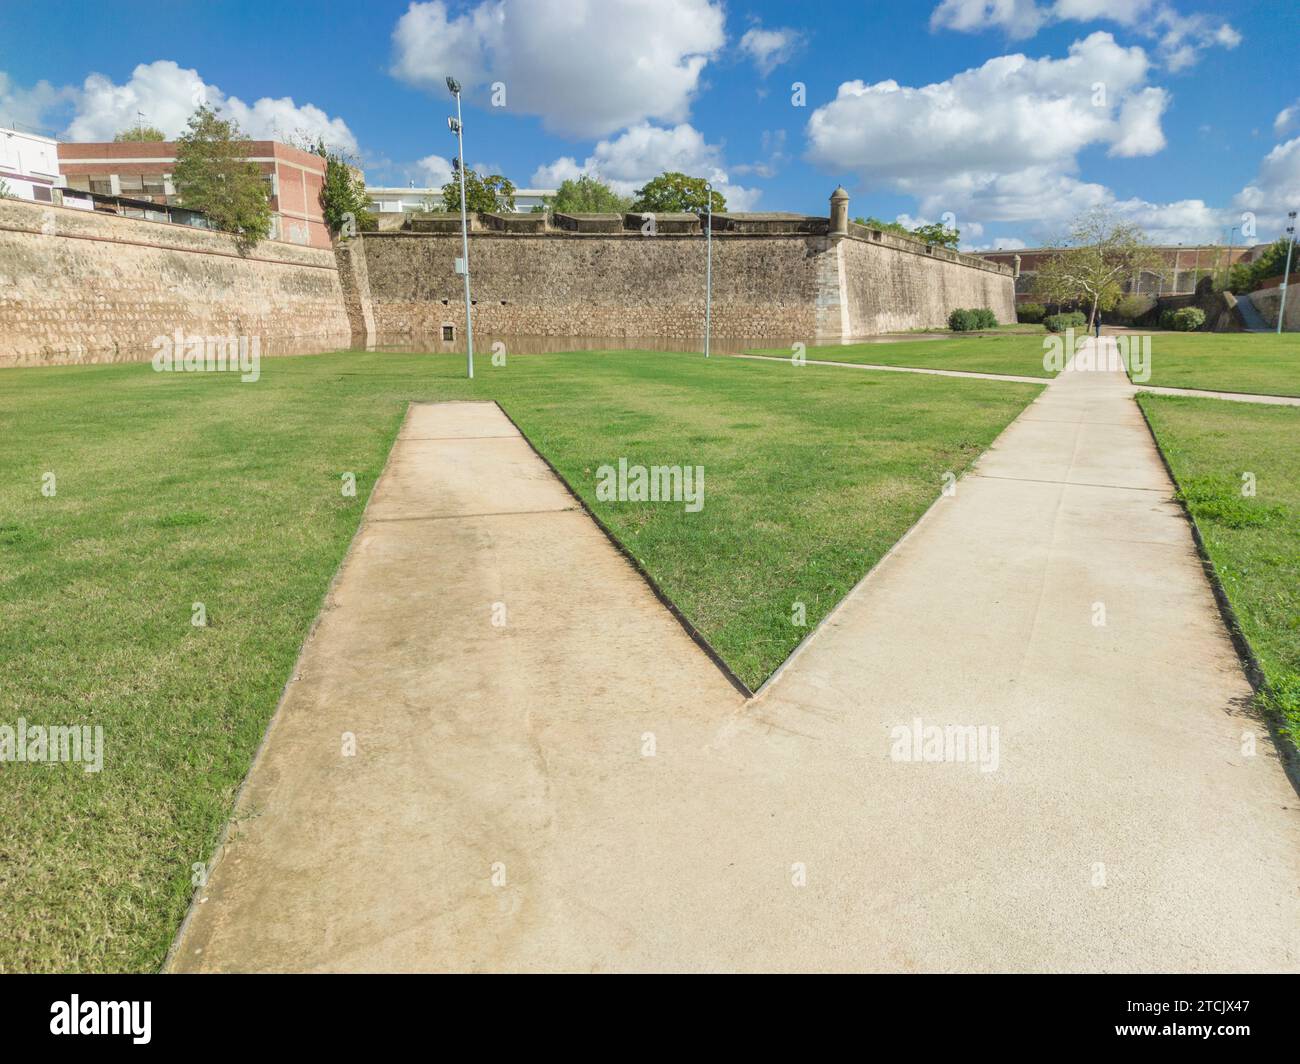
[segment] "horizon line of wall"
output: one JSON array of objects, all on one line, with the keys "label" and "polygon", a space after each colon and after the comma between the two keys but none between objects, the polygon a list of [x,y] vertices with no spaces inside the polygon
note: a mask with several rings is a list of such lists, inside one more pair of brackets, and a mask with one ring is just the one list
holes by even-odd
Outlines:
[{"label": "horizon line of wall", "polygon": [[[829,217],[776,213],[720,213],[712,217],[712,240],[706,223],[696,214],[623,213],[530,215],[478,214],[471,220],[469,251],[475,329],[499,335],[637,337],[695,340],[704,334],[706,259],[712,254],[712,335],[721,338],[787,338],[808,343],[920,328],[945,328],[951,310],[986,306],[1003,322],[1015,321],[1013,270],[977,257],[847,221],[847,193],[837,188]],[[378,337],[459,339],[465,323],[463,278],[454,267],[462,255],[460,214],[440,212],[414,216],[403,229],[363,233],[352,240],[350,309],[354,330]]]}]

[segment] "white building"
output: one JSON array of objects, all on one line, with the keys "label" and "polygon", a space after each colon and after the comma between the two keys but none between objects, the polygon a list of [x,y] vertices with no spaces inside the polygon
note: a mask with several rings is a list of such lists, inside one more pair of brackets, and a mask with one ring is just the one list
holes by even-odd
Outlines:
[{"label": "white building", "polygon": [[[442,187],[367,187],[366,191],[371,200],[371,210],[381,214],[435,210],[441,210]],[[514,198],[516,213],[530,213],[534,207],[543,205],[544,198],[556,195],[555,189],[516,189]]]},{"label": "white building", "polygon": [[53,200],[52,189],[63,184],[60,174],[56,139],[0,127],[0,179],[12,197],[49,203]]}]

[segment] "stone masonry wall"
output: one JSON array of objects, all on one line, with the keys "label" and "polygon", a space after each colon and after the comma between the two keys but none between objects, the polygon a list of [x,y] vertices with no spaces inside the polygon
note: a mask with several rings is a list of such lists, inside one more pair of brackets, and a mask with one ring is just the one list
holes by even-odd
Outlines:
[{"label": "stone masonry wall", "polygon": [[[476,333],[509,335],[696,338],[703,334],[705,302],[705,240],[700,236],[659,235],[647,238],[635,232],[614,234],[549,233],[545,235],[472,233],[470,247]],[[713,330],[717,336],[809,336],[815,332],[820,260],[828,242],[821,236],[743,236],[718,234],[713,241]],[[380,337],[438,335],[442,324],[454,324],[458,340],[464,325],[463,280],[452,268],[461,251],[460,234],[367,234],[362,238],[376,329]]]},{"label": "stone masonry wall", "polygon": [[230,237],[184,226],[146,222],[0,198],[0,366],[71,362],[132,361],[153,356],[152,339],[181,329],[191,334],[261,336],[263,355],[291,349],[297,344],[347,347],[351,332],[334,257],[331,251],[265,241],[241,257]]},{"label": "stone masonry wall", "polygon": [[927,254],[924,245],[908,241],[880,242],[854,235],[843,243],[850,328],[853,336],[921,328],[946,330],[948,314],[956,308],[992,308],[1000,323],[1016,322],[1014,280],[1010,273],[970,266],[964,257],[937,247]]},{"label": "stone masonry wall", "polygon": [[[832,235],[714,233],[712,328],[716,337],[786,338],[809,342],[917,328],[944,328],[951,309],[988,306],[1002,322],[1015,321],[1013,279],[1010,270],[911,241],[875,240],[866,230],[843,238]],[[476,331],[487,335],[699,338],[704,330],[705,240],[700,234],[643,236],[635,230],[621,233],[470,233],[470,251]],[[452,267],[461,250],[459,233],[367,233],[361,240],[376,333],[381,338],[440,336],[443,325],[453,325],[458,340],[464,327],[463,280]]]}]

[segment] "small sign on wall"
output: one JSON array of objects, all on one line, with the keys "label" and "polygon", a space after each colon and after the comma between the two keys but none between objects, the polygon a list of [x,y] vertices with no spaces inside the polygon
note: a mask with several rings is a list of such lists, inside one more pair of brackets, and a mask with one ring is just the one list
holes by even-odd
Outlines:
[{"label": "small sign on wall", "polygon": [[458,275],[464,275],[466,272],[465,265],[465,261],[463,257],[456,257],[454,264],[454,272]]}]

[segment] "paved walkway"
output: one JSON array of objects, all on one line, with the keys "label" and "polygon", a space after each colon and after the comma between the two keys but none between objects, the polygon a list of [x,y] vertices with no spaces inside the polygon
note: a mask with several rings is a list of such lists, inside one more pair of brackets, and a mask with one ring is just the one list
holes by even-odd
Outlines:
[{"label": "paved walkway", "polygon": [[[1250,697],[1163,468],[1121,373],[1063,373],[852,594],[758,698],[744,704],[491,404],[415,406],[241,800],[244,817],[176,946],[175,970],[1300,970],[1300,805],[1247,702]],[[899,742],[895,728],[974,726],[985,765],[926,760],[926,743]],[[356,733],[357,756],[340,757],[341,733]],[[507,604],[508,626],[491,626],[492,603]],[[1243,755],[1242,733],[1254,734],[1258,753]]]},{"label": "paved walkway", "polygon": [[[822,360],[807,360],[807,365],[826,366],[864,370],[909,373],[1041,384],[1049,383],[1049,378],[970,371],[895,366]],[[1144,384],[1131,386],[1134,392],[1143,391],[1168,395],[1223,399],[1233,401],[1273,405],[1300,405],[1300,397],[1169,387],[1158,387]],[[773,356],[749,354],[739,354],[730,357],[775,361],[789,362],[789,356]]]}]

